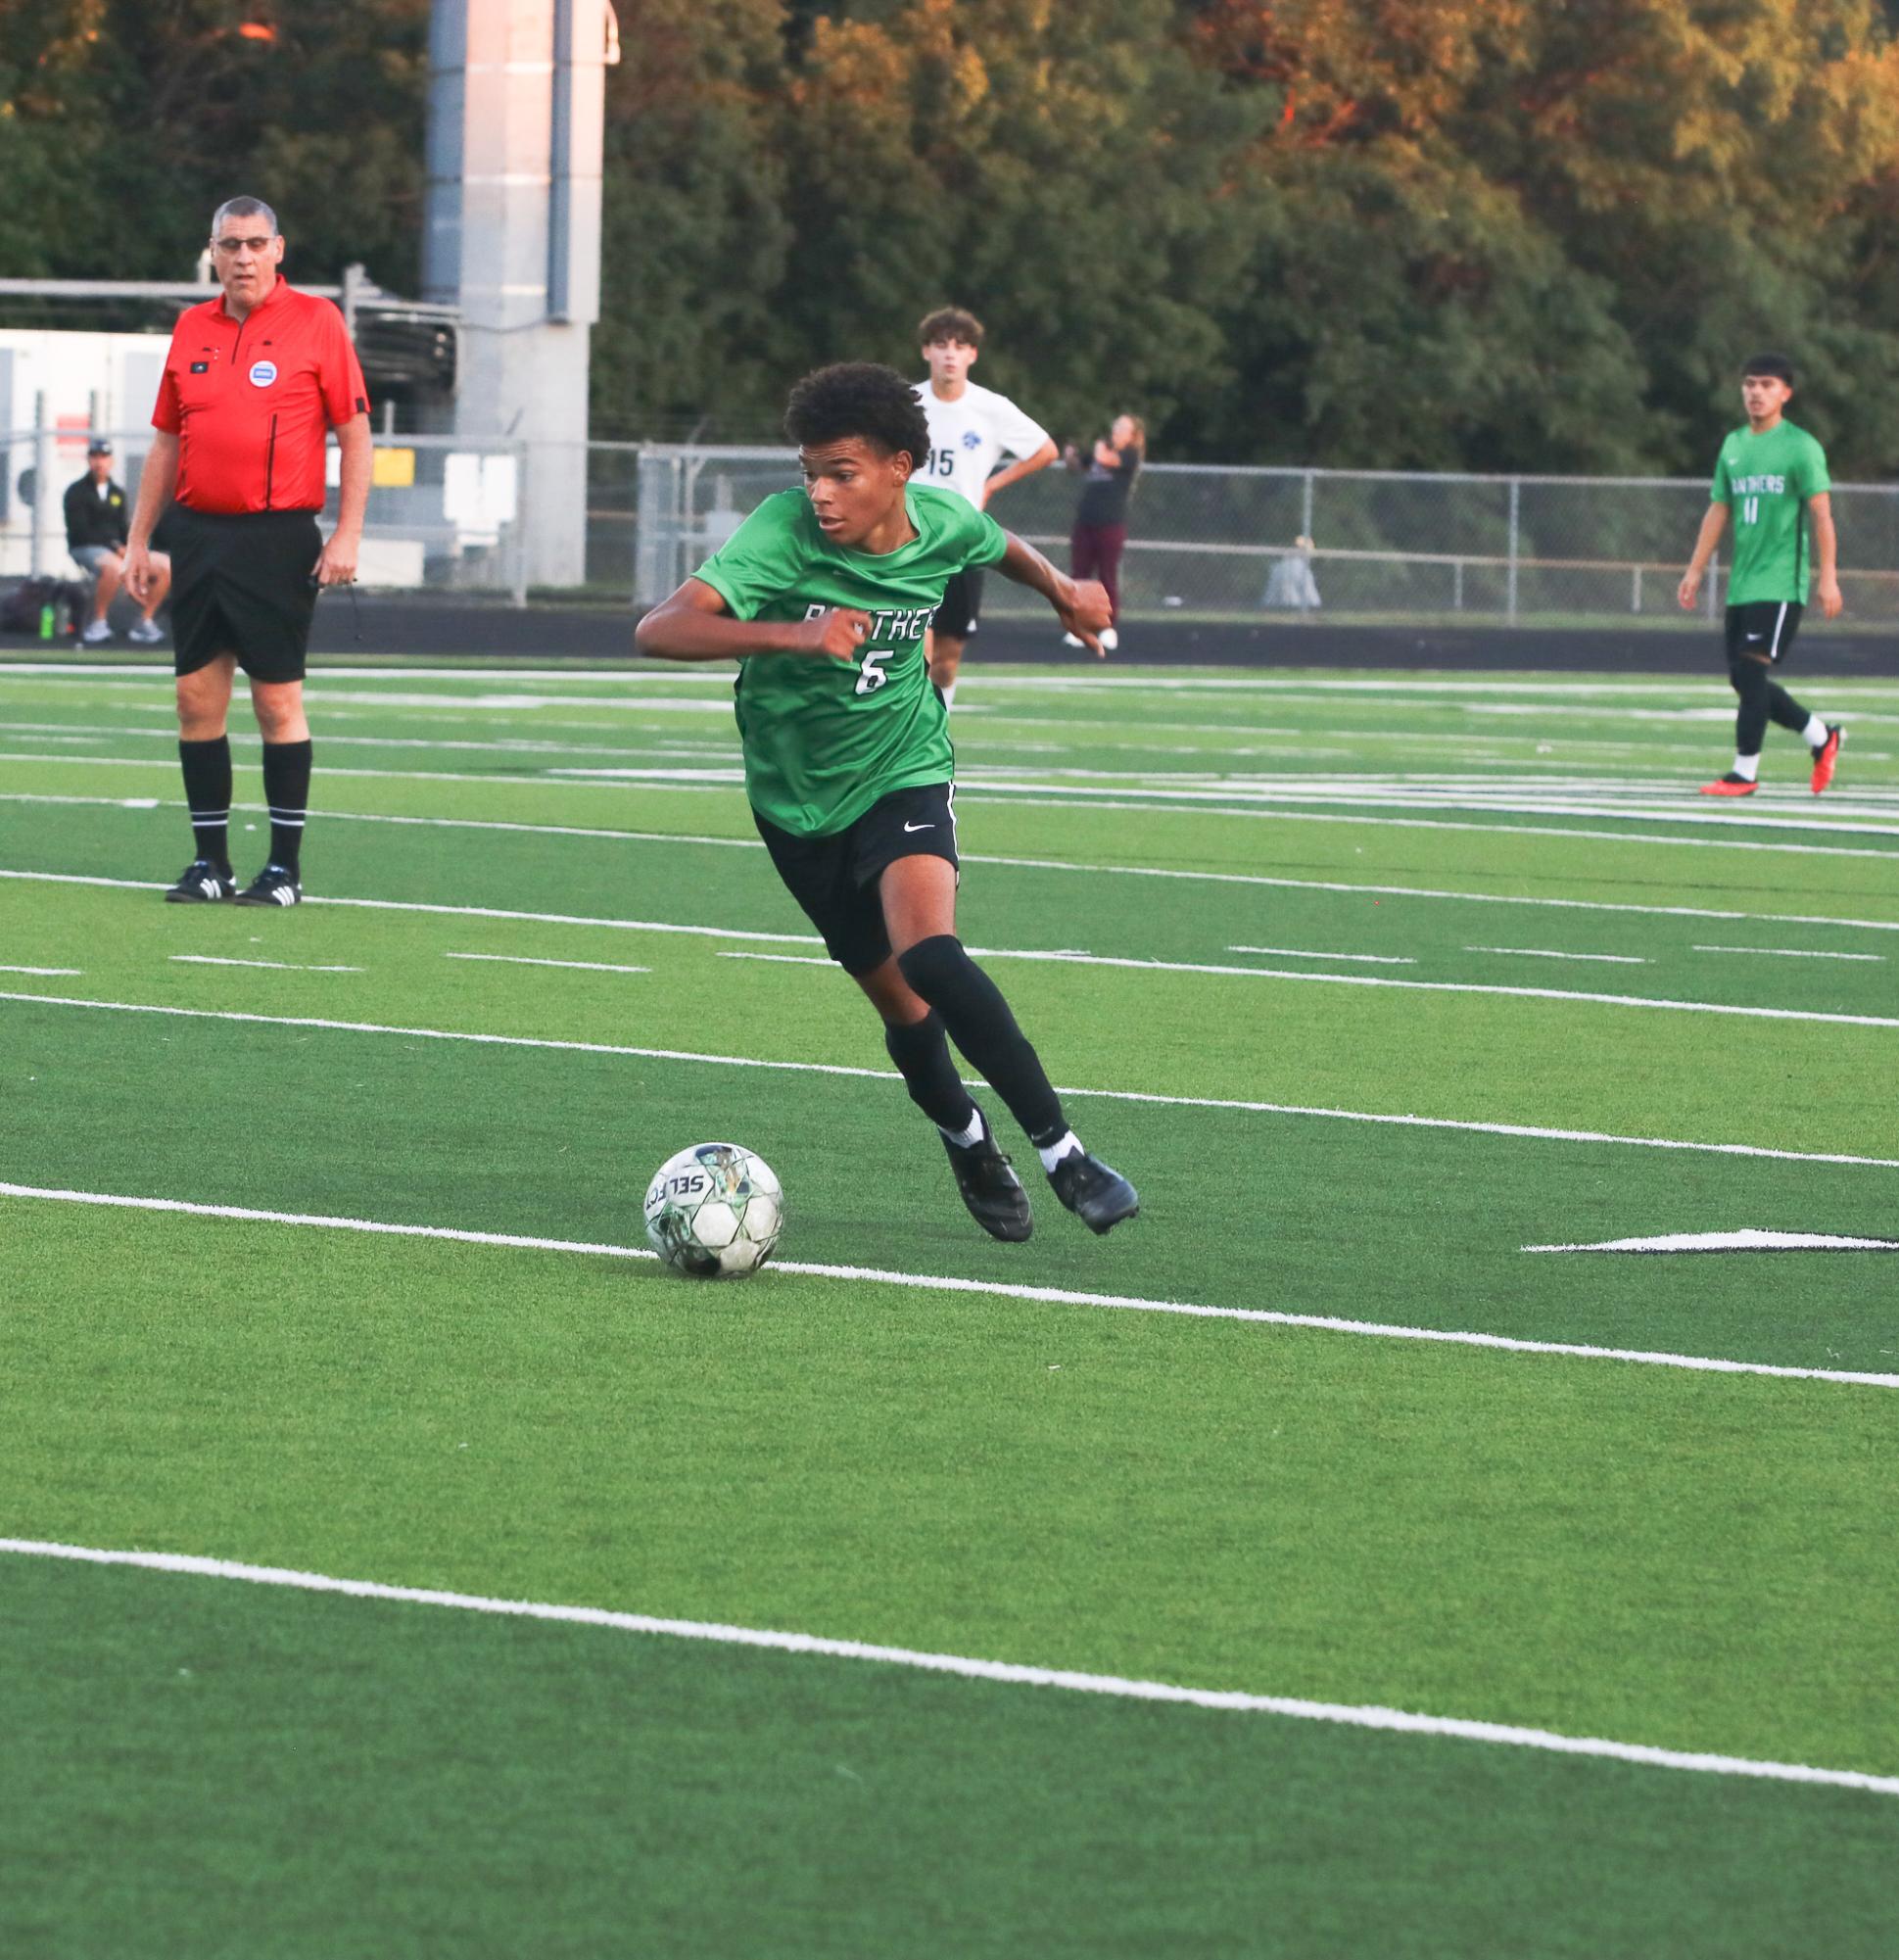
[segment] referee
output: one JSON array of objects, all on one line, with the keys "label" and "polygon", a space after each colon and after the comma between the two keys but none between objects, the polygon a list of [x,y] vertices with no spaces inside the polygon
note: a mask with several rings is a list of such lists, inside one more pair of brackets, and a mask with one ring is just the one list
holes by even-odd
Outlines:
[{"label": "referee", "polygon": [[[175,494],[172,612],[180,756],[195,843],[194,860],[166,894],[167,901],[295,905],[302,897],[300,854],[313,753],[302,696],[309,633],[317,589],[354,581],[372,468],[366,387],[341,313],[332,303],[294,291],[277,270],[286,248],[271,208],[253,198],[235,198],[218,208],[210,240],[223,298],[187,310],[176,322],[153,418],[156,435],[143,469],[126,550],[124,584],[142,602],[156,576],[148,549],[154,528]],[[226,720],[236,671],[243,666],[263,745],[263,775],[271,837],[268,861],[247,888],[238,890],[227,844],[233,777]],[[327,545],[316,524],[325,500],[325,437],[334,428],[341,453],[340,513]]]}]

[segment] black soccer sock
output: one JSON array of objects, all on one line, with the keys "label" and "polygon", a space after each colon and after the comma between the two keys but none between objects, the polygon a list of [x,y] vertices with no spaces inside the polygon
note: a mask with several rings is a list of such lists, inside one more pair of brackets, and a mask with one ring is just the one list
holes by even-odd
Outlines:
[{"label": "black soccer sock", "polygon": [[1765,666],[1761,662],[1738,656],[1730,662],[1731,682],[1739,696],[1739,706],[1736,717],[1735,750],[1742,757],[1758,755],[1762,749],[1769,713],[1769,693],[1771,686]]},{"label": "black soccer sock", "polygon": [[1768,714],[1775,723],[1797,734],[1803,734],[1811,718],[1808,710],[1800,706],[1786,691],[1778,684],[1770,681],[1766,693]]},{"label": "black soccer sock", "polygon": [[232,765],[228,735],[206,741],[180,740],[178,746],[194,839],[194,859],[203,859],[223,870],[229,867],[228,827],[232,787]]},{"label": "black soccer sock", "polygon": [[300,742],[266,743],[263,749],[263,779],[271,831],[270,860],[296,877],[300,870],[300,851],[306,820],[313,744],[308,737]]},{"label": "black soccer sock", "polygon": [[897,958],[905,981],[937,1012],[949,1036],[999,1094],[1019,1123],[1039,1148],[1056,1143],[1068,1129],[1060,1101],[1033,1048],[1020,1028],[1004,997],[989,977],[971,960],[958,937],[945,933],[919,942]]},{"label": "black soccer sock", "polygon": [[885,1046],[903,1077],[912,1099],[932,1123],[956,1136],[968,1131],[975,1108],[950,1054],[941,1017],[932,1010],[923,1021],[905,1026],[885,1025]]}]

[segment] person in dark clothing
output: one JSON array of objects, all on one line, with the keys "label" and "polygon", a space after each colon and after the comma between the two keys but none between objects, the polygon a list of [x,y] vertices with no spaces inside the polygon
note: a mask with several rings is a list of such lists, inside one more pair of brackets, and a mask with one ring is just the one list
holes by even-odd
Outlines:
[{"label": "person in dark clothing", "polygon": [[[1099,638],[1105,652],[1116,648],[1119,611],[1118,567],[1125,544],[1127,505],[1145,458],[1146,433],[1140,418],[1124,413],[1116,417],[1107,439],[1096,441],[1091,456],[1085,463],[1076,445],[1068,444],[1065,456],[1069,469],[1085,474],[1071,533],[1071,572],[1076,579],[1097,578],[1109,593],[1114,622]],[[1081,644],[1065,635],[1065,644]]]},{"label": "person in dark clothing", "polygon": [[[125,492],[112,477],[113,450],[110,441],[98,436],[87,444],[87,475],[73,482],[65,493],[64,511],[69,553],[94,580],[93,613],[80,638],[87,644],[97,645],[112,637],[107,612],[120,586],[128,529],[128,509]],[[153,553],[153,579],[143,603],[143,617],[128,636],[141,644],[156,643],[164,637],[154,618],[170,586],[170,561],[165,553]]]}]

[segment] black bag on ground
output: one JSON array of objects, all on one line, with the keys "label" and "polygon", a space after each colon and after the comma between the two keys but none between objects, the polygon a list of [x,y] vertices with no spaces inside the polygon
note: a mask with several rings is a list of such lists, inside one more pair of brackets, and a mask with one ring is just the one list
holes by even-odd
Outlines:
[{"label": "black bag on ground", "polygon": [[53,609],[55,638],[74,637],[89,603],[89,590],[80,583],[40,575],[19,581],[0,593],[0,634],[39,637],[43,612],[49,604]]}]

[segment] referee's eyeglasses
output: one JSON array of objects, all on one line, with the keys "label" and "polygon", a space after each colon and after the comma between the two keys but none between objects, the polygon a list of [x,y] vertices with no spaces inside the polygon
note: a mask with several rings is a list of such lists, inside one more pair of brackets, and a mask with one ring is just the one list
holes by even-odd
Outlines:
[{"label": "referee's eyeglasses", "polygon": [[270,236],[246,237],[217,237],[211,242],[218,253],[227,257],[235,257],[239,252],[247,250],[254,254],[260,254],[266,250],[272,241]]}]

